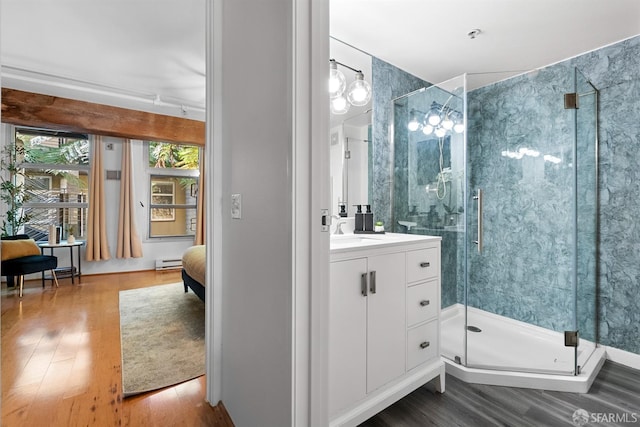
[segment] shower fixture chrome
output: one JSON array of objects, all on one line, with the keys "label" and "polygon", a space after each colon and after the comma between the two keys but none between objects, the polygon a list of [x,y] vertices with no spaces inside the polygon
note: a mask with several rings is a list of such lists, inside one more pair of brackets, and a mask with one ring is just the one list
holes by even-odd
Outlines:
[{"label": "shower fixture chrome", "polygon": [[477,238],[474,242],[477,246],[478,252],[481,253],[483,248],[483,191],[479,187],[476,191],[476,195],[472,198],[477,201]]}]

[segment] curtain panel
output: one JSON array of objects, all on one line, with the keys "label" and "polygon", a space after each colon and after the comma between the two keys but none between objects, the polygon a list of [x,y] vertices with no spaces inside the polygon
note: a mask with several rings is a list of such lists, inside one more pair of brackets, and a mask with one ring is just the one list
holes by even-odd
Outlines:
[{"label": "curtain panel", "polygon": [[103,153],[103,149],[102,136],[97,135],[92,138],[92,153],[91,157],[89,203],[87,224],[86,261],[96,261],[107,260],[111,259],[106,232],[106,216],[105,207]]},{"label": "curtain panel", "polygon": [[120,195],[119,216],[116,258],[139,258],[143,256],[142,245],[135,224],[135,207],[133,193],[132,162],[131,159],[131,140],[125,139],[122,145],[121,178],[120,183]]},{"label": "curtain panel", "polygon": [[205,245],[205,226],[206,222],[205,201],[205,186],[204,153],[204,149],[200,149],[199,177],[199,182],[197,194],[196,228],[194,243],[196,245]]}]

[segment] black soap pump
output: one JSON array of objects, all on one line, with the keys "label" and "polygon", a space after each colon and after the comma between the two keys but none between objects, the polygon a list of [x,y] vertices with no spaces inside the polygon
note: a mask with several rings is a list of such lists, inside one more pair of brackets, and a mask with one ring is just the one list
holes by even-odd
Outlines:
[{"label": "black soap pump", "polygon": [[364,231],[364,215],[362,212],[362,205],[353,205],[356,207],[355,220],[355,226],[354,231],[356,232],[360,232]]},{"label": "black soap pump", "polygon": [[371,205],[366,205],[366,211],[364,214],[364,231],[367,232],[374,232],[374,227],[373,214],[371,210]]},{"label": "black soap pump", "polygon": [[339,203],[340,212],[338,213],[339,217],[347,217],[346,204],[344,203]]}]

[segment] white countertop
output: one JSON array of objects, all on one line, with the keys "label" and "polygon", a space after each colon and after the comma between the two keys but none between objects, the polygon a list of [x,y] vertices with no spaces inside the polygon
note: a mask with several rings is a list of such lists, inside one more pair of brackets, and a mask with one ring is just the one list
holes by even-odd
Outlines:
[{"label": "white countertop", "polygon": [[438,241],[442,238],[438,236],[432,236],[396,233],[387,233],[383,234],[354,234],[330,235],[330,253],[332,254],[345,252],[362,249],[371,249],[391,246],[395,246],[416,243],[425,243],[431,241]]}]

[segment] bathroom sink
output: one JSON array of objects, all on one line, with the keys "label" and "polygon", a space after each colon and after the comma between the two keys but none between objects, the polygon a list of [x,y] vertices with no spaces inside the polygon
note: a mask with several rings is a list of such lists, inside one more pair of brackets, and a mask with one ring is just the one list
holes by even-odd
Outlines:
[{"label": "bathroom sink", "polygon": [[364,243],[369,243],[379,240],[374,237],[364,236],[352,234],[345,235],[331,235],[331,246],[336,245],[356,245]]}]

